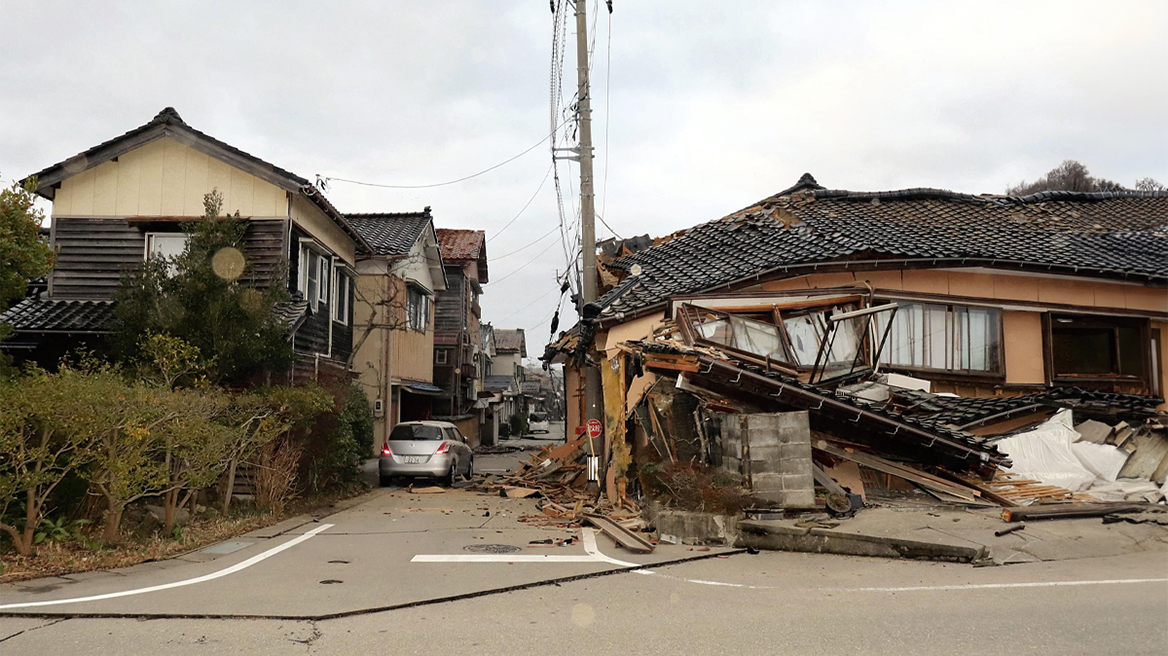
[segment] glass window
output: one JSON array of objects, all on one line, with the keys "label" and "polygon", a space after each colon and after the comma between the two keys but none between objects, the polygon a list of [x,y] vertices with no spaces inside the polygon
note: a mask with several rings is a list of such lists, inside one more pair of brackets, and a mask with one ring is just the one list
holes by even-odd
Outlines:
[{"label": "glass window", "polygon": [[[889,366],[939,370],[994,373],[1000,373],[1000,311],[993,308],[900,303],[880,355],[880,362]],[[877,313],[876,339],[882,337],[889,321],[889,313]]]},{"label": "glass window", "polygon": [[695,326],[702,339],[731,347],[746,352],[770,358],[774,360],[784,361],[788,360],[780,335],[778,326],[731,315],[716,315]]},{"label": "glass window", "polygon": [[352,282],[350,278],[339,269],[334,268],[333,275],[333,300],[332,309],[333,319],[343,324],[348,324],[349,308],[349,302]]},{"label": "glass window", "polygon": [[435,364],[446,364],[448,356],[448,349],[436,349],[435,352]]},{"label": "glass window", "polygon": [[329,297],[328,292],[332,277],[332,271],[331,260],[323,256],[318,256],[319,268],[319,280],[317,301],[327,303]]},{"label": "glass window", "polygon": [[1144,376],[1148,350],[1140,324],[1138,320],[1083,316],[1051,316],[1051,347],[1053,375],[1059,377]]},{"label": "glass window", "polygon": [[407,317],[409,329],[425,332],[428,325],[430,310],[430,298],[419,290],[413,287],[409,287],[407,294]]},{"label": "glass window", "polygon": [[187,233],[147,233],[146,260],[163,260],[167,262],[170,275],[174,275],[177,271],[174,260],[185,251],[188,238]]},{"label": "glass window", "polygon": [[431,440],[441,440],[445,438],[442,429],[436,426],[416,424],[398,424],[392,431],[389,438],[390,441]]}]

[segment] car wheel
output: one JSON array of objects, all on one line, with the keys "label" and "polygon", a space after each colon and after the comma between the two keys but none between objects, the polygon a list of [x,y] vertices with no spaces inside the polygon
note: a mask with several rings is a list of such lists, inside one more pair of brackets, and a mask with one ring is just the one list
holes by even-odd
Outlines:
[{"label": "car wheel", "polygon": [[469,480],[473,479],[474,473],[474,462],[473,455],[470,459],[467,469],[466,475],[466,479]]},{"label": "car wheel", "polygon": [[457,463],[452,463],[450,470],[446,478],[446,481],[449,487],[453,487],[458,478],[457,471]]}]

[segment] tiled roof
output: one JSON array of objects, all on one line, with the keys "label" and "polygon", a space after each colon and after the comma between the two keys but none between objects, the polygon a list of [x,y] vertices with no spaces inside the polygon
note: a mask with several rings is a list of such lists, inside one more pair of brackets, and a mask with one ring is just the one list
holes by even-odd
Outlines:
[{"label": "tiled roof", "polygon": [[116,149],[123,143],[139,145],[154,138],[151,131],[162,131],[158,136],[170,133],[186,133],[199,138],[228,153],[235,160],[234,166],[251,166],[254,171],[284,180],[287,187],[295,188],[317,206],[331,219],[356,241],[360,250],[366,246],[361,236],[357,234],[340,213],[310,181],[217,139],[186,124],[174,108],[166,107],[150,121],[121,135],[92,147],[76,155],[33,174],[39,180],[38,193],[45,193],[43,189],[50,187],[62,178],[84,170],[117,156]]},{"label": "tiled roof", "polygon": [[526,358],[526,350],[524,329],[501,329],[495,328],[494,333],[497,353],[519,353]]},{"label": "tiled roof", "polygon": [[105,332],[109,323],[113,316],[113,301],[41,299],[26,298],[0,315],[0,323],[8,323],[18,332],[51,332],[88,333]]},{"label": "tiled roof", "polygon": [[346,214],[346,217],[355,230],[364,237],[377,255],[399,256],[407,254],[420,236],[433,221],[427,207],[427,211],[408,213],[390,213]]},{"label": "tiled roof", "polygon": [[[114,315],[114,301],[48,299],[26,298],[0,315],[0,322],[12,325],[16,332],[93,333],[107,332]],[[276,304],[272,313],[287,325],[289,333],[295,331],[307,316],[309,303],[305,301],[290,301]]]},{"label": "tiled roof", "polygon": [[763,273],[792,266],[856,259],[903,259],[935,262],[940,266],[1000,266],[1085,273],[1162,282],[1168,280],[1168,192],[1045,192],[1025,197],[973,196],[929,188],[887,192],[854,192],[823,189],[808,175],[792,188],[724,218],[678,232],[663,243],[616,260],[611,266],[627,272],[635,263],[643,272],[612,289],[598,303],[607,316],[651,306],[674,294],[694,293],[753,278]]},{"label": "tiled roof", "polygon": [[438,240],[441,246],[441,252],[444,261],[465,261],[476,260],[485,252],[485,232],[481,230],[453,229],[440,228],[437,231]]},{"label": "tiled roof", "polygon": [[294,333],[307,318],[309,313],[309,302],[302,300],[293,300],[275,304],[272,311],[275,316],[287,325],[288,334]]},{"label": "tiled roof", "polygon": [[1130,417],[1151,416],[1155,414],[1157,406],[1163,403],[1163,398],[1142,395],[1097,391],[1074,387],[1058,387],[1044,392],[1010,397],[965,397],[943,396],[912,390],[896,390],[895,403],[906,405],[904,413],[929,421],[955,427],[965,426],[1007,413],[1019,411],[1035,406],[1059,408],[1070,408],[1088,412],[1092,410]]}]

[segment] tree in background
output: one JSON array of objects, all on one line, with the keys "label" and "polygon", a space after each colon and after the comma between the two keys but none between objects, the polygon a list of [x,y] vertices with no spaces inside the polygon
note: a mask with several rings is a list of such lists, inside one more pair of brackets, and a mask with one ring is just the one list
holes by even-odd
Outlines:
[{"label": "tree in background", "polygon": [[[1045,175],[1032,182],[1024,181],[1016,185],[1007,187],[1006,194],[1010,196],[1023,196],[1046,191],[1099,192],[1116,192],[1129,190],[1119,183],[1102,178],[1093,177],[1083,164],[1075,160],[1066,160]],[[1140,191],[1164,191],[1166,187],[1148,176],[1136,181],[1133,190]]]},{"label": "tree in background", "polygon": [[[33,190],[37,187],[34,179],[29,179],[24,186],[14,183],[11,188],[0,190],[0,312],[6,310],[10,305],[24,297],[29,280],[43,276],[50,271],[54,263],[54,254],[49,246],[39,239],[39,232],[44,220],[43,212],[35,207]],[[10,334],[11,327],[0,323],[0,341]],[[0,376],[8,366],[5,356],[0,353]]]},{"label": "tree in background", "polygon": [[124,280],[115,296],[117,302],[112,337],[115,352],[122,362],[138,363],[142,356],[142,346],[149,335],[164,334],[180,338],[200,352],[206,364],[206,375],[212,383],[238,383],[264,370],[284,371],[293,363],[294,353],[286,337],[288,327],[271,311],[277,303],[288,300],[288,293],[278,274],[268,286],[250,287],[240,281],[251,268],[242,250],[247,224],[238,215],[221,217],[222,195],[216,190],[204,196],[204,218],[187,227],[188,240],[184,253],[170,260],[159,258],[145,263],[139,271]]}]

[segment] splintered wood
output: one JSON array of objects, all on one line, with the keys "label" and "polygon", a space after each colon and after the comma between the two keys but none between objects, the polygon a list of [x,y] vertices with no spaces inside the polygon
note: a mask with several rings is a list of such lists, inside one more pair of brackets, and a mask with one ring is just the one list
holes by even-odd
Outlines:
[{"label": "splintered wood", "polygon": [[1025,505],[1055,501],[1094,501],[1094,497],[1087,494],[1077,494],[1058,486],[1042,484],[1040,481],[1020,478],[1016,475],[998,471],[992,481],[980,484],[997,495],[1017,505]]},{"label": "splintered wood", "polygon": [[587,480],[583,449],[587,437],[578,437],[560,445],[544,447],[509,475],[491,476],[477,485],[479,490],[512,498],[541,498],[537,505],[541,514],[521,515],[519,520],[529,525],[566,528],[580,526],[585,513],[594,513],[610,517],[617,521],[636,520],[640,515],[639,508],[620,494],[618,503],[585,491]]}]

